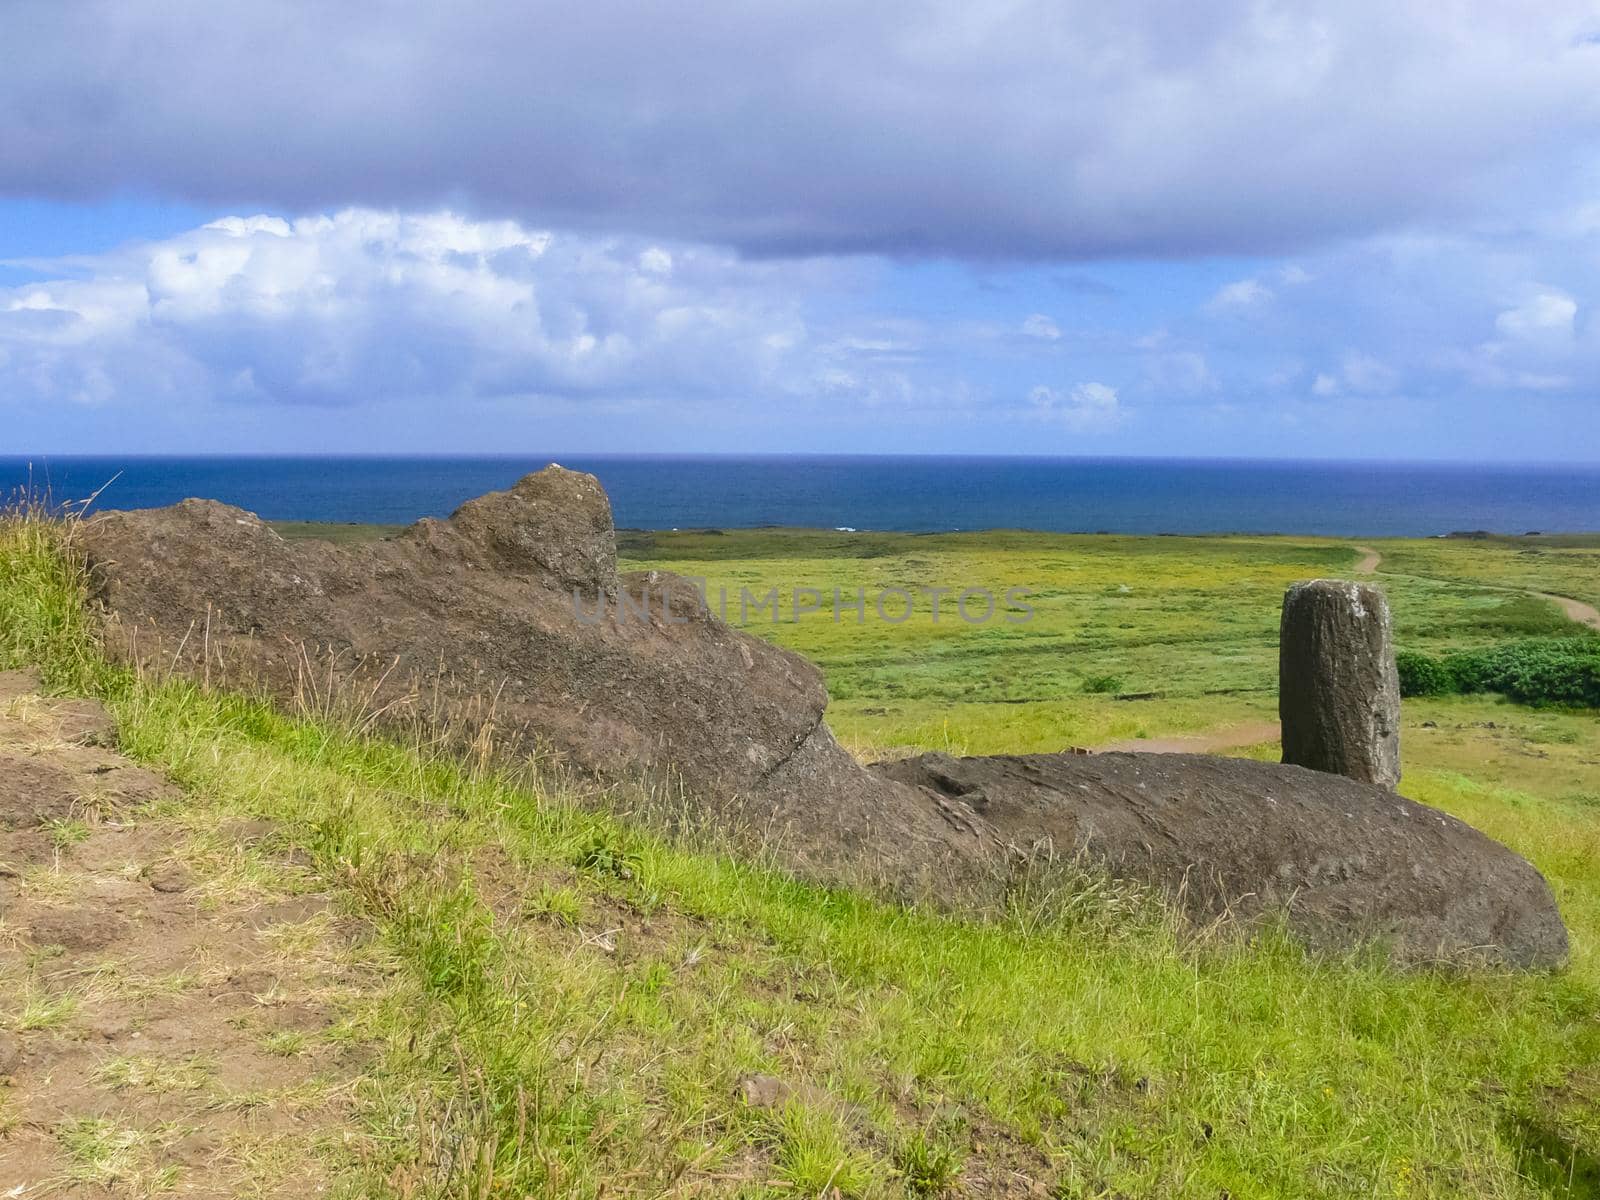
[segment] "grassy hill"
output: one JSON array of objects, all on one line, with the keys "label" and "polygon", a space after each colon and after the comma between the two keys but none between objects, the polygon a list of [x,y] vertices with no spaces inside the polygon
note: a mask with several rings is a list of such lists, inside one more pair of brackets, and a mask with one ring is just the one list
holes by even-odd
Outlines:
[{"label": "grassy hill", "polygon": [[[172,775],[184,794],[133,816],[187,837],[199,892],[219,907],[307,893],[323,897],[369,985],[323,998],[338,1018],[295,1048],[338,1076],[344,1134],[300,1141],[259,1162],[264,1194],[293,1194],[297,1157],[316,1156],[344,1196],[848,1196],[1521,1197],[1593,1195],[1600,1184],[1600,749],[1592,715],[1524,710],[1481,698],[1407,704],[1407,794],[1451,809],[1527,855],[1550,876],[1574,936],[1573,966],[1556,976],[1398,974],[1367,958],[1314,959],[1270,932],[1250,944],[1185,928],[1152,900],[1087,877],[1063,892],[1019,891],[1005,916],[982,924],[800,884],[714,844],[667,840],[631,811],[631,796],[576,793],[509,767],[445,757],[426,740],[379,741],[325,715],[288,714],[179,680],[134,676],[101,659],[62,528],[19,518],[0,524],[0,665],[40,664],[54,689],[102,697],[120,720],[124,752]],[[862,746],[947,743],[984,752],[1202,727],[1269,710],[1275,603],[1288,579],[1335,573],[1355,560],[1345,544],[1265,539],[1068,539],[1012,534],[920,539],[755,533],[630,538],[626,558],[740,584],[1016,583],[1038,589],[1039,624],[1008,638],[983,629],[805,623],[756,629],[814,655],[827,669],[845,731]],[[1548,625],[1545,610],[1490,588],[1388,579],[1404,639],[1462,646]],[[85,1037],[74,1006],[92,1005],[94,980],[13,943],[0,976],[0,1017],[14,1037]],[[163,1168],[171,1129],[122,1127],[102,1112],[95,1139],[70,1120],[53,1132],[84,1177],[131,1195],[185,1187],[184,1167]],[[214,831],[242,818],[274,823],[272,847],[219,851]],[[204,1070],[183,1087],[148,1071],[127,1086],[171,1086],[199,1112],[214,1101]],[[49,872],[27,871],[10,882],[48,895]],[[263,1111],[293,1110],[294,1097],[267,1095]],[[0,1091],[0,1164],[8,1129]],[[1112,674],[1117,690],[1084,687]]]}]

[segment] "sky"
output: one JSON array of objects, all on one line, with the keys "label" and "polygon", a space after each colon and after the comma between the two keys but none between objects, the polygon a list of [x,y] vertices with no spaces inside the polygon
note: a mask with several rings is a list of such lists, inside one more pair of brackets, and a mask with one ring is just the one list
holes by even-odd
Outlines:
[{"label": "sky", "polygon": [[0,17],[0,455],[89,453],[872,452],[1600,461],[1600,0],[1276,3],[1269,0],[698,1],[694,4],[253,0],[6,0]]}]

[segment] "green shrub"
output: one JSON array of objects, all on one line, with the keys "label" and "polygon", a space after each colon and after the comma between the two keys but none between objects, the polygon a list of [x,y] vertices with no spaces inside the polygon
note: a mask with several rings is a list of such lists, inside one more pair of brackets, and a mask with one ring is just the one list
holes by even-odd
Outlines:
[{"label": "green shrub", "polygon": [[1530,639],[1483,649],[1457,652],[1438,658],[1415,651],[1402,651],[1396,657],[1402,696],[1426,696],[1459,693],[1497,693],[1524,704],[1600,708],[1600,638],[1579,636],[1575,637]]},{"label": "green shrub", "polygon": [[1525,704],[1600,707],[1600,639],[1570,638],[1566,639],[1538,639],[1452,657],[1452,664],[1461,680],[1461,691],[1496,691]]},{"label": "green shrub", "polygon": [[1452,670],[1441,660],[1422,652],[1410,651],[1400,651],[1396,655],[1400,692],[1403,697],[1446,695],[1458,691],[1458,683]]}]

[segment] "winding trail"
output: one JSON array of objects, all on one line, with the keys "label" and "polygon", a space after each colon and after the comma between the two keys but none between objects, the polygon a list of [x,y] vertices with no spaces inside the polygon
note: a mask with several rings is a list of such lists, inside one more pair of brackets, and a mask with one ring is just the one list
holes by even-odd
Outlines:
[{"label": "winding trail", "polygon": [[1586,603],[1569,597],[1535,591],[1532,595],[1558,605],[1570,619],[1600,631],[1600,610]]},{"label": "winding trail", "polygon": [[[1569,619],[1600,631],[1600,612],[1595,606],[1573,598],[1544,592],[1532,591],[1527,594],[1557,605]],[[1362,556],[1354,567],[1354,574],[1364,576],[1376,573],[1382,562],[1381,554],[1369,547],[1357,545],[1354,550]],[[1496,588],[1493,590],[1520,591],[1515,588]],[[1491,587],[1495,585],[1478,584],[1472,586]]]}]

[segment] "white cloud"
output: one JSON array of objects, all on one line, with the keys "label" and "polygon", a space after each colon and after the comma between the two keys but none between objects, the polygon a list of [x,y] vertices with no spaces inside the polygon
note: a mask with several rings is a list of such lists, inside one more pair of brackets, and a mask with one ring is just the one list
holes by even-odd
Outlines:
[{"label": "white cloud", "polygon": [[172,238],[60,264],[60,277],[0,290],[0,382],[13,398],[107,403],[119,395],[150,397],[184,392],[209,397],[334,406],[415,397],[740,395],[801,372],[808,331],[797,307],[795,282],[782,266],[743,263],[726,250],[629,244],[626,240],[561,236],[506,221],[477,222],[449,212],[406,214],[355,209],[291,222],[270,216],[228,217]]},{"label": "white cloud", "polygon": [[1153,354],[1145,365],[1144,377],[1151,390],[1158,394],[1172,396],[1189,396],[1211,391],[1218,387],[1218,381],[1206,356],[1201,352],[1189,350],[1177,350],[1169,352]]},{"label": "white cloud", "polygon": [[1035,313],[1028,316],[1022,323],[1021,332],[1026,336],[1043,340],[1054,341],[1059,340],[1062,335],[1059,327],[1052,318],[1040,313]]},{"label": "white cloud", "polygon": [[207,224],[203,228],[224,233],[236,237],[244,237],[254,233],[266,233],[282,237],[289,237],[292,233],[292,229],[288,222],[281,218],[264,215],[257,215],[249,217],[227,216]]},{"label": "white cloud", "polygon": [[1062,425],[1075,432],[1092,433],[1107,432],[1122,424],[1128,412],[1120,406],[1118,390],[1101,382],[1079,382],[1065,393],[1043,385],[1034,387],[1029,396],[1033,416],[1038,419]]},{"label": "white cloud", "polygon": [[1219,313],[1257,308],[1274,299],[1274,292],[1259,280],[1254,278],[1247,278],[1230,283],[1219,289],[1206,304],[1207,311]]},{"label": "white cloud", "polygon": [[645,272],[656,275],[665,275],[671,272],[673,264],[672,255],[667,251],[655,245],[644,250],[639,257],[640,268]]},{"label": "white cloud", "polygon": [[1399,373],[1386,363],[1369,354],[1352,351],[1344,354],[1337,372],[1318,372],[1311,383],[1311,394],[1324,398],[1347,394],[1361,394],[1368,395],[1392,392],[1399,384]]},{"label": "white cloud", "polygon": [[1213,315],[1256,309],[1266,306],[1277,298],[1277,287],[1297,287],[1311,282],[1315,277],[1298,264],[1288,263],[1270,273],[1272,284],[1260,277],[1251,277],[1235,281],[1221,287],[1206,303],[1205,310]]},{"label": "white cloud", "polygon": [[1342,381],[1350,390],[1363,393],[1380,393],[1392,390],[1398,382],[1398,374],[1393,368],[1373,356],[1357,352],[1350,352],[1344,356],[1341,366]]},{"label": "white cloud", "polygon": [[1551,288],[1533,289],[1518,305],[1503,311],[1496,317],[1495,326],[1502,336],[1518,341],[1545,343],[1568,340],[1573,336],[1578,308],[1576,300],[1564,291]]}]

